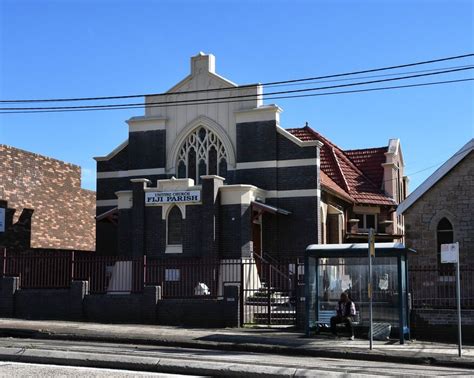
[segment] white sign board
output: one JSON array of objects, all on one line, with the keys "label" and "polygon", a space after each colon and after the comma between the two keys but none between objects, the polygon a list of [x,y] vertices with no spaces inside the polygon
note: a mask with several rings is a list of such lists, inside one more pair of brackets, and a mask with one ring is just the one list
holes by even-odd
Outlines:
[{"label": "white sign board", "polygon": [[0,232],[5,232],[5,208],[0,208]]},{"label": "white sign board", "polygon": [[172,192],[145,192],[145,205],[150,206],[158,206],[162,204],[173,203],[191,203],[200,202],[201,198],[201,191],[174,191]]},{"label": "white sign board", "polygon": [[441,247],[441,263],[458,263],[459,257],[459,244],[457,241],[456,243],[446,244],[442,244]]}]

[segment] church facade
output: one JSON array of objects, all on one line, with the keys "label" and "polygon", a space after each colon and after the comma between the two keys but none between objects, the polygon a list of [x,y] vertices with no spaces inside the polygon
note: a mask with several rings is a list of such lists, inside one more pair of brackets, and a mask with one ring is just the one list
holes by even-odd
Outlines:
[{"label": "church facade", "polygon": [[403,237],[403,222],[393,212],[407,191],[403,175],[403,161],[398,140],[391,140],[386,148],[344,151],[307,126],[297,129],[284,129],[280,123],[281,109],[275,105],[264,105],[261,98],[264,89],[259,84],[239,86],[215,73],[215,56],[201,53],[191,58],[191,74],[162,95],[145,96],[145,116],[133,117],[127,121],[129,132],[127,140],[106,156],[97,157],[97,253],[127,256],[237,258],[268,254],[274,257],[302,256],[307,245],[317,243],[339,243],[366,237],[368,226],[376,227],[379,240],[395,240]]}]

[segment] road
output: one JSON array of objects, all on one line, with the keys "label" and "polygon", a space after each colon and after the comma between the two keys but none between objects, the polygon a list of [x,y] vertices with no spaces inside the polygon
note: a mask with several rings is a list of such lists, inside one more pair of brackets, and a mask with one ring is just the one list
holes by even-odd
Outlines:
[{"label": "road", "polygon": [[[197,349],[121,344],[50,340],[0,338],[0,360],[10,356],[25,358],[16,362],[44,362],[50,365],[59,364],[105,368],[116,368],[134,370],[130,372],[123,370],[112,376],[123,376],[138,375],[137,371],[141,371],[201,375],[237,375],[288,376],[292,375],[307,376],[323,375],[330,376],[400,376],[472,376],[472,370],[424,365],[414,365],[367,361],[292,356]],[[110,376],[113,370],[91,370],[88,375],[86,370],[80,370],[56,366],[20,366],[18,371],[11,362],[4,361],[0,366],[0,376],[61,376],[65,375]],[[22,374],[22,371],[35,371],[37,372]]]},{"label": "road", "polygon": [[139,377],[170,377],[174,378],[185,377],[191,377],[182,375],[156,373],[132,371],[128,370],[105,369],[95,368],[51,365],[43,364],[33,364],[10,362],[0,362],[0,377],[59,377],[77,377],[92,378],[99,377],[103,378],[108,377],[112,378]]}]

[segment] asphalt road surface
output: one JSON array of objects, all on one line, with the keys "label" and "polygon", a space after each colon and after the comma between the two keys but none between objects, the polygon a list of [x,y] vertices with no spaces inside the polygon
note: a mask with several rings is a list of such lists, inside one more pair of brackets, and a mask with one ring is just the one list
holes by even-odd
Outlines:
[{"label": "asphalt road surface", "polygon": [[[144,375],[135,371],[101,369],[73,368],[65,366],[26,364],[16,364],[8,361],[0,362],[0,376],[115,376],[157,376],[150,372],[158,372],[200,375],[194,371],[200,368],[213,370],[212,375],[249,375],[286,376],[290,375],[313,376],[407,376],[473,376],[473,370],[422,365],[401,364],[369,361],[305,357],[212,350],[121,344],[50,340],[0,338],[0,353],[10,353],[36,359],[35,361],[21,361],[25,362],[42,362],[41,357],[61,356],[70,365],[113,368],[118,364],[128,361],[139,361],[137,370],[151,371]],[[175,371],[169,371],[170,365]]]},{"label": "asphalt road surface", "polygon": [[182,377],[191,377],[182,375],[156,373],[132,371],[126,370],[106,369],[55,365],[19,363],[13,362],[0,362],[0,377],[70,377],[85,377],[89,378],[102,377],[118,378],[131,377],[171,377],[175,378]]}]

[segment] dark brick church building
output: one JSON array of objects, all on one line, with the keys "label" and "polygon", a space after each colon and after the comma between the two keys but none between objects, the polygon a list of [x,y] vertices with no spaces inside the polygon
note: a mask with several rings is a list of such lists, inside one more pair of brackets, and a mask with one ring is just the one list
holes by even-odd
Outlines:
[{"label": "dark brick church building", "polygon": [[283,129],[280,124],[281,109],[275,105],[263,105],[261,98],[263,88],[259,84],[241,87],[216,74],[214,56],[201,53],[191,59],[191,74],[164,94],[145,97],[146,115],[128,119],[129,138],[106,156],[95,158],[97,162],[97,251],[102,254],[132,256],[237,258],[264,253],[274,256],[302,256],[307,245],[315,243],[341,243],[365,238],[369,227],[376,227],[378,240],[385,241],[400,239],[403,234],[403,220],[395,215],[396,205],[405,197],[406,187],[403,175],[403,160],[398,140],[390,140],[388,146],[373,149],[344,151],[307,126],[299,129]]}]

